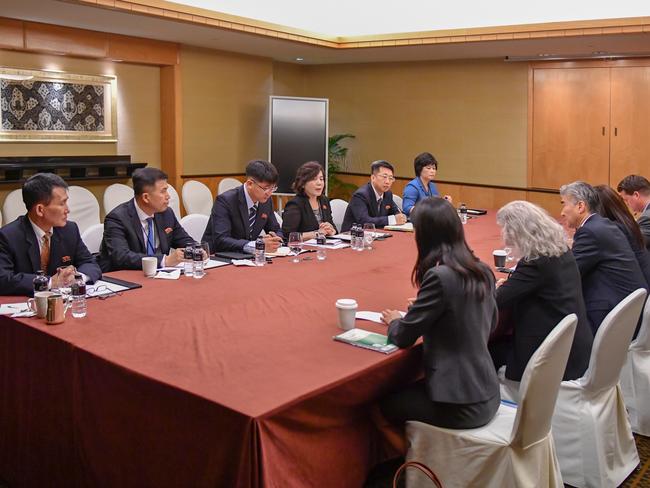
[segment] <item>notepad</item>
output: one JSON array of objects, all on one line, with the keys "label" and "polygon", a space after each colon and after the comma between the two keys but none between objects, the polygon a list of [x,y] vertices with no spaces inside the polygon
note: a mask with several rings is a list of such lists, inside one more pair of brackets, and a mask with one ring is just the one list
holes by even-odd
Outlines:
[{"label": "notepad", "polygon": [[346,343],[358,347],[386,354],[393,353],[399,349],[396,345],[388,343],[388,339],[386,335],[371,332],[361,329],[354,328],[333,337],[334,340]]},{"label": "notepad", "polygon": [[384,226],[384,230],[396,231],[407,232],[414,232],[413,222],[406,222],[406,223],[399,225],[388,225]]}]

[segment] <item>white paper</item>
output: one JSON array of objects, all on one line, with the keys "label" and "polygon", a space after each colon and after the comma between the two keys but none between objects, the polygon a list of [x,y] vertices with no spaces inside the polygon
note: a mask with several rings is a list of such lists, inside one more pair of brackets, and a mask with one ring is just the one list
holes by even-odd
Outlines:
[{"label": "white paper", "polygon": [[175,280],[179,279],[181,274],[181,270],[176,268],[167,268],[165,269],[159,269],[154,278],[157,279]]},{"label": "white paper", "polygon": [[265,252],[265,257],[285,257],[289,255],[290,255],[290,248],[286,246],[281,246],[274,252]]},{"label": "white paper", "polygon": [[[384,323],[381,319],[381,312],[363,311],[358,311],[355,315],[356,319],[372,321],[378,323]],[[404,317],[407,313],[400,311],[401,316]]]},{"label": "white paper", "polygon": [[239,259],[241,260],[236,259],[232,259],[232,264],[236,266],[250,266],[255,267],[257,266],[252,260],[248,259]]},{"label": "white paper", "polygon": [[349,243],[343,242],[339,239],[332,241],[334,243],[330,244],[321,245],[317,244],[316,239],[310,239],[302,244],[317,248],[330,249],[335,250],[350,247]]},{"label": "white paper", "polygon": [[340,239],[344,241],[351,241],[351,237],[350,233],[340,233],[333,236],[335,238]]},{"label": "white paper", "polygon": [[[220,261],[213,259],[209,259],[206,263],[204,260],[204,270],[215,268],[222,266],[229,265],[230,263],[228,262]],[[182,262],[173,267],[182,270],[184,270],[185,263],[183,262]],[[172,268],[164,268],[167,269],[174,269]]]},{"label": "white paper", "polygon": [[14,303],[4,304],[0,305],[0,315],[13,315],[30,310],[28,307],[27,302],[20,302]]},{"label": "white paper", "polygon": [[413,232],[414,230],[413,223],[411,222],[406,222],[406,223],[399,225],[388,225],[383,228],[387,230],[402,231]]}]

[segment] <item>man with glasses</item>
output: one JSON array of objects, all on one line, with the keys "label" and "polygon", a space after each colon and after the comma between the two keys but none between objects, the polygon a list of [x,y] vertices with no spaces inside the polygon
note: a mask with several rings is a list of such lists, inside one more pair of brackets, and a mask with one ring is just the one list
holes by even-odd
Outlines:
[{"label": "man with glasses", "polygon": [[385,160],[379,160],[371,163],[371,175],[369,183],[355,191],[347,208],[342,226],[342,232],[349,231],[353,223],[363,224],[368,223],[373,223],[377,229],[389,225],[400,225],[406,223],[406,216],[402,214],[394,201],[390,189],[395,179],[393,166]]},{"label": "man with glasses", "polygon": [[210,218],[203,236],[203,240],[209,242],[210,248],[218,252],[242,252],[254,254],[255,242],[263,229],[266,234],[264,238],[266,252],[275,252],[282,243],[282,233],[275,217],[271,196],[277,189],[278,174],[276,168],[269,162],[261,160],[252,160],[246,167],[246,181],[242,186],[225,192],[217,196],[212,209]]}]

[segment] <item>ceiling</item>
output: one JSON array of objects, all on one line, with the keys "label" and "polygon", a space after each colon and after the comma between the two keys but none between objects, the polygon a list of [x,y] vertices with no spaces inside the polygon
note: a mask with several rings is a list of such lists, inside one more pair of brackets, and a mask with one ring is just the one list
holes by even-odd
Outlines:
[{"label": "ceiling", "polygon": [[394,47],[336,49],[283,40],[237,31],[103,8],[63,2],[56,0],[1,0],[2,8],[1,15],[6,17],[167,41],[270,58],[279,61],[297,63],[296,58],[302,58],[301,64],[357,63],[481,58],[536,57],[540,54],[552,54],[558,56],[583,56],[598,52],[650,55],[650,32],[638,33],[493,41],[415,45]]}]

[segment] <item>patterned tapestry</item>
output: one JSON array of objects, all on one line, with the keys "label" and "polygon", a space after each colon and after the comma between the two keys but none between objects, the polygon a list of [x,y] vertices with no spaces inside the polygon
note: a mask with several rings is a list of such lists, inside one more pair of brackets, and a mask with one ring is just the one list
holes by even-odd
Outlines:
[{"label": "patterned tapestry", "polygon": [[30,80],[26,81],[16,81],[1,79],[0,84],[0,116],[3,131],[68,131],[99,132],[104,131],[106,126],[105,117],[106,111],[103,85]]}]

